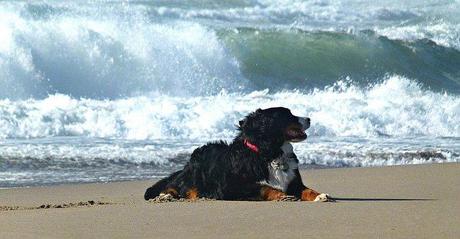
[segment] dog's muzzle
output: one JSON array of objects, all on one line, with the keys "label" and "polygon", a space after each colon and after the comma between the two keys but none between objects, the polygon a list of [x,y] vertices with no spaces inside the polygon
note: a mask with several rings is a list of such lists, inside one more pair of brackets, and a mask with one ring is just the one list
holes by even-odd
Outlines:
[{"label": "dog's muzzle", "polygon": [[306,117],[298,117],[298,120],[299,122],[302,126],[302,130],[304,131],[310,127],[310,118]]},{"label": "dog's muzzle", "polygon": [[310,127],[310,119],[306,117],[297,117],[297,122],[293,123],[289,125],[285,132],[285,139],[290,142],[299,142],[304,140],[308,137],[304,131]]}]

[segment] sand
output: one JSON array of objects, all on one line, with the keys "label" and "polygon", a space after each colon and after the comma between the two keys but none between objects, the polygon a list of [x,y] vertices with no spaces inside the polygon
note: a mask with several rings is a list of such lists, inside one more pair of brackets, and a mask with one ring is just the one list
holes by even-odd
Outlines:
[{"label": "sand", "polygon": [[455,163],[443,164],[370,168],[320,169],[302,171],[303,180],[311,187],[339,198],[333,203],[285,202],[241,202],[215,201],[148,203],[142,199],[144,191],[154,181],[142,181],[96,184],[64,185],[60,186],[7,189],[0,190],[0,238],[258,238],[460,238],[460,163]]}]

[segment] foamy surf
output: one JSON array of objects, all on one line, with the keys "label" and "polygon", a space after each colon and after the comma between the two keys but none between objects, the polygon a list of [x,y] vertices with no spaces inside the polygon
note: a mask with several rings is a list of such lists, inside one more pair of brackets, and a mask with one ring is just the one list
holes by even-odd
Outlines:
[{"label": "foamy surf", "polygon": [[0,143],[0,186],[15,186],[138,179],[162,176],[182,166],[194,148],[208,141],[234,138],[238,120],[258,108],[281,106],[291,108],[294,114],[312,117],[312,124],[307,142],[296,144],[295,150],[303,167],[351,167],[430,163],[458,162],[460,145],[460,83],[459,2],[388,1],[384,3],[355,1],[317,1],[277,0],[204,2],[200,1],[165,1],[143,2],[117,1],[45,1],[37,2],[3,1],[0,7]]},{"label": "foamy surf", "polygon": [[61,94],[52,95],[42,100],[33,99],[17,101],[0,100],[0,139],[22,139],[64,136],[94,137],[120,139],[147,140],[183,140],[231,138],[235,133],[235,123],[247,114],[258,108],[265,108],[282,105],[291,109],[296,114],[312,117],[311,135],[315,137],[329,136],[386,137],[407,137],[420,136],[443,137],[460,137],[460,100],[458,96],[445,93],[436,93],[422,88],[419,84],[400,76],[391,76],[379,83],[363,88],[356,86],[350,81],[340,81],[334,85],[323,90],[315,89],[310,92],[290,91],[271,93],[267,90],[248,93],[222,93],[212,96],[188,97],[177,97],[157,94],[113,100],[77,99]]},{"label": "foamy surf", "polygon": [[42,100],[0,101],[0,112],[1,138],[0,149],[4,172],[0,173],[3,186],[34,184],[37,180],[42,183],[109,181],[160,176],[183,165],[193,149],[210,140],[231,140],[236,134],[236,123],[247,114],[259,107],[264,108],[281,105],[292,109],[294,114],[312,117],[312,123],[307,142],[294,145],[302,166],[337,167],[376,166],[427,163],[457,162],[460,158],[460,126],[460,97],[423,90],[419,84],[400,76],[392,76],[381,82],[362,89],[345,80],[322,90],[271,93],[267,91],[258,91],[247,94],[223,92],[214,96],[180,98],[163,95],[155,95],[112,100],[75,99],[65,95],[54,95]]}]

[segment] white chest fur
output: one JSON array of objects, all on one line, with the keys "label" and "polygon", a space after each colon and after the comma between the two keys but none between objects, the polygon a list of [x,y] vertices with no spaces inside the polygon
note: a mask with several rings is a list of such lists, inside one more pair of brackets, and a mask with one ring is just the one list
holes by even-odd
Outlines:
[{"label": "white chest fur", "polygon": [[269,168],[269,175],[268,179],[259,183],[267,185],[285,192],[287,191],[289,184],[295,177],[295,171],[298,167],[298,163],[293,152],[293,148],[290,143],[286,142],[281,148],[283,152],[282,156],[271,161]]}]

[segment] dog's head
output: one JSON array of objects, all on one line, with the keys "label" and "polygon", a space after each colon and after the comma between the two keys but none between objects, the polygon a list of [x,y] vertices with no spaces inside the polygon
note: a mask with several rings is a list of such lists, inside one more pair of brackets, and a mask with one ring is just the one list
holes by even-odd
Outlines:
[{"label": "dog's head", "polygon": [[242,134],[246,137],[253,140],[258,139],[259,141],[263,139],[270,140],[274,140],[280,143],[289,142],[299,142],[304,140],[308,137],[304,131],[310,127],[310,119],[306,117],[302,117],[294,116],[289,109],[281,107],[275,107],[277,108],[259,109],[245,117],[244,119],[239,122],[239,128]]}]

